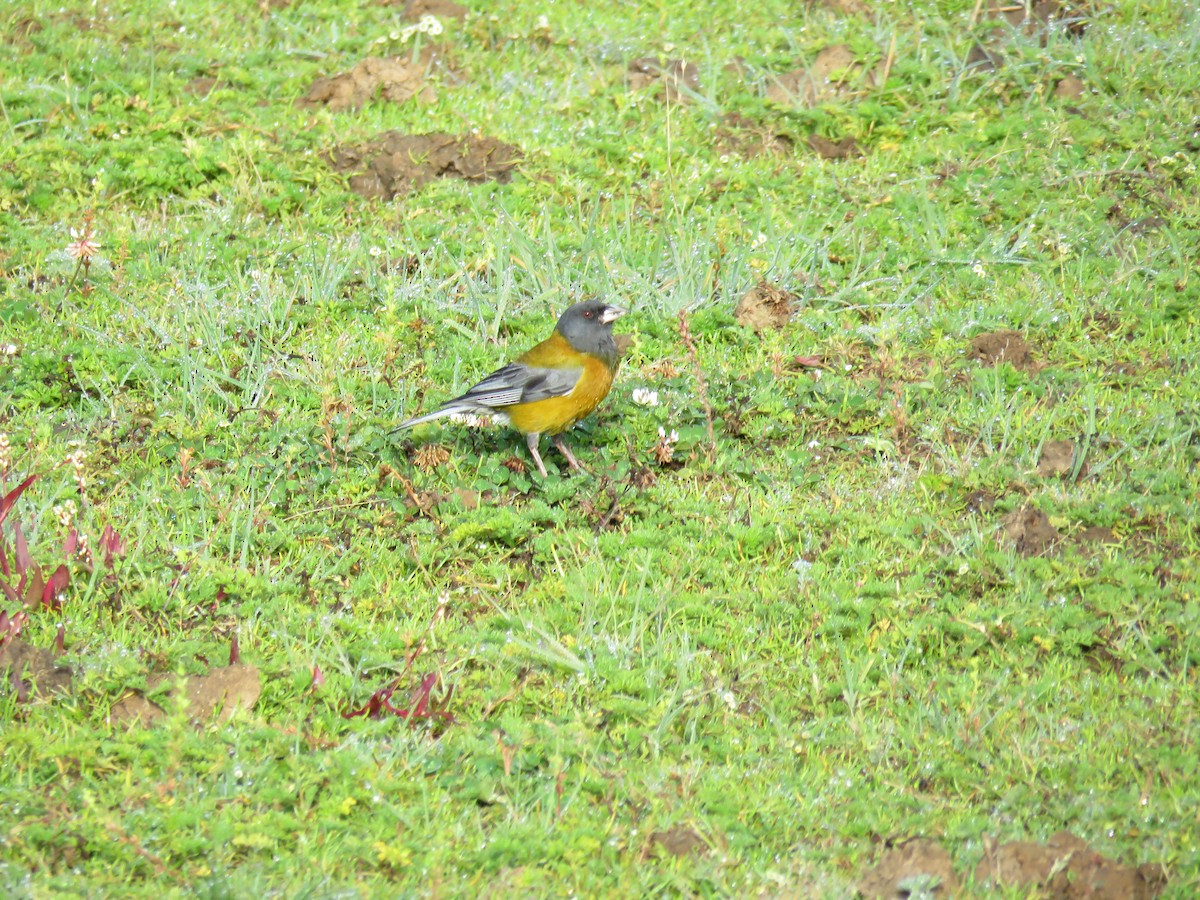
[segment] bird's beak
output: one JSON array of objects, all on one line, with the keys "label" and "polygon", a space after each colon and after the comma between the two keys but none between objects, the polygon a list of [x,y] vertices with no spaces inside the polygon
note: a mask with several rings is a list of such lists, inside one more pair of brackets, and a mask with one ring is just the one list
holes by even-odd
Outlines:
[{"label": "bird's beak", "polygon": [[628,311],[623,308],[611,305],[607,305],[600,317],[601,324],[610,324],[626,314]]}]

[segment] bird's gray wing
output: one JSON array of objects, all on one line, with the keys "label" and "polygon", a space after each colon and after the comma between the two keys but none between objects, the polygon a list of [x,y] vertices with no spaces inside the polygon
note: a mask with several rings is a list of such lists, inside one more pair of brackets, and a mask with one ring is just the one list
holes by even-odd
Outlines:
[{"label": "bird's gray wing", "polygon": [[401,423],[395,427],[396,431],[439,418],[460,413],[488,414],[493,413],[502,414],[505,408],[520,403],[528,403],[567,395],[574,389],[583,373],[583,368],[555,368],[533,367],[514,361],[492,373],[461,396],[450,401],[433,411]]},{"label": "bird's gray wing", "polygon": [[529,403],[569,394],[575,387],[583,372],[582,368],[553,368],[533,367],[515,361],[491,374],[460,397],[445,405],[468,404],[485,410],[501,408],[519,403]]}]

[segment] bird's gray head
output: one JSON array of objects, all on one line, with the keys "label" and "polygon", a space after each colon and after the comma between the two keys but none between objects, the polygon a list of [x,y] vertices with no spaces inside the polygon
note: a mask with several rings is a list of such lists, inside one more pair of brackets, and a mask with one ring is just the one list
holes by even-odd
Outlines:
[{"label": "bird's gray head", "polygon": [[617,351],[612,331],[613,322],[627,313],[625,309],[596,300],[591,300],[575,304],[567,309],[558,320],[556,329],[571,345],[575,350],[599,356],[611,365],[616,363]]}]

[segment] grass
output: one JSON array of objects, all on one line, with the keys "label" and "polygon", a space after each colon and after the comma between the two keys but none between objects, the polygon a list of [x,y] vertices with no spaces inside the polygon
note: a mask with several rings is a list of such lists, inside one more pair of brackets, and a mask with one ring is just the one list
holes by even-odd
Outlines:
[{"label": "grass", "polygon": [[[1,697],[0,884],[7,895],[535,895],[846,895],[886,841],[935,836],[965,874],[983,857],[985,838],[1042,841],[1065,827],[1116,860],[1164,865],[1172,897],[1200,890],[1197,762],[1197,366],[1200,16],[1193,4],[1117,2],[1091,11],[1085,31],[1000,29],[968,3],[882,5],[869,15],[844,15],[815,4],[494,4],[445,25],[431,104],[374,101],[347,113],[297,107],[309,85],[370,55],[409,54],[395,7],[329,0],[268,8],[210,0],[179,5],[38,3],[0,13],[0,233],[0,496],[37,474],[0,526],[11,560],[18,522],[36,564],[70,569],[61,611],[32,607],[20,639],[48,649],[62,624],[70,694]],[[570,440],[592,475],[571,474],[551,448],[543,483],[513,433],[434,426],[395,439],[392,424],[455,393],[541,337],[566,303],[594,294],[621,302],[633,343],[608,402]],[[390,130],[480,132],[521,147],[524,161],[509,184],[438,180],[392,202],[361,200],[327,165],[327,151]],[[114,721],[112,707],[155,675],[196,676],[227,662],[233,635],[263,687],[251,709],[200,724],[163,688],[157,724]],[[847,86],[811,109],[767,100],[771,78],[845,42],[867,68],[891,62],[882,85],[847,71]],[[650,55],[696,62],[701,80],[683,103],[625,86],[628,61]],[[735,303],[760,280],[792,291],[798,311],[786,327],[757,335],[734,322]],[[1009,328],[1032,345],[1033,366],[983,365],[967,356],[972,337]],[[425,674],[438,676],[428,700],[453,718],[342,717],[391,684],[395,707],[415,708]],[[1062,539],[1044,554],[1022,555],[1005,524],[1027,505],[1043,512]],[[1065,476],[1038,474],[1043,446],[1063,439],[1083,453]],[[865,156],[823,161],[806,138],[855,137]],[[100,248],[84,271],[66,251],[90,217]],[[998,69],[963,68],[977,40],[1004,55]],[[754,135],[785,136],[785,152],[752,154]],[[106,565],[98,541],[109,525],[124,548]],[[679,434],[670,462],[655,455],[661,430]],[[1074,100],[1053,92],[1067,74],[1086,87]],[[663,848],[672,833],[700,847],[679,856]],[[65,547],[72,531],[88,540],[91,560]],[[658,406],[634,404],[634,388],[658,391]]]}]

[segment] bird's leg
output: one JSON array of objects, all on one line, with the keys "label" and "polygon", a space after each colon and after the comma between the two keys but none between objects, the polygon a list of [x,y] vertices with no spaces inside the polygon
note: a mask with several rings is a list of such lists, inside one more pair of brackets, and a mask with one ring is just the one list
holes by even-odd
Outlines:
[{"label": "bird's leg", "polygon": [[561,434],[553,437],[552,441],[554,445],[563,455],[571,467],[578,471],[586,471],[582,465],[580,464],[566,444]]},{"label": "bird's leg", "polygon": [[526,435],[527,446],[534,461],[543,478],[547,478],[547,473],[538,449],[540,438],[540,433],[531,433]]}]

